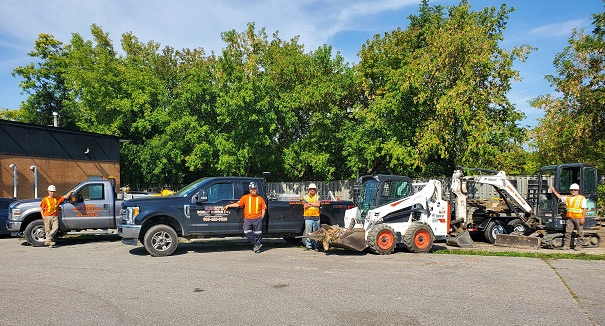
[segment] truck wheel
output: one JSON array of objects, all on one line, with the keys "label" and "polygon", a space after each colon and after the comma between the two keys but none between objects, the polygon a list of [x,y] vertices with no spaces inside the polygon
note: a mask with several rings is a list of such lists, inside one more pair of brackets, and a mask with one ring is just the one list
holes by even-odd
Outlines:
[{"label": "truck wheel", "polygon": [[371,251],[377,254],[383,255],[390,254],[394,251],[397,242],[395,233],[393,229],[389,226],[385,224],[377,224],[369,231],[367,239],[367,244]]},{"label": "truck wheel", "polygon": [[422,253],[430,251],[432,247],[434,240],[434,236],[432,231],[430,227],[425,224],[421,223],[412,223],[409,227],[405,233],[403,237],[403,242],[406,247],[410,252],[417,253]]},{"label": "truck wheel", "polygon": [[506,230],[500,221],[492,221],[490,222],[489,222],[484,232],[484,236],[487,242],[491,243],[495,243],[496,236],[499,234],[506,234]]},{"label": "truck wheel", "polygon": [[527,228],[523,222],[519,219],[513,219],[507,223],[507,229],[508,233],[513,233],[513,232],[521,234],[524,234],[527,230]]},{"label": "truck wheel", "polygon": [[39,247],[44,246],[45,238],[44,221],[40,218],[29,223],[25,229],[24,234],[28,243],[35,247]]},{"label": "truck wheel", "polygon": [[178,237],[175,230],[169,226],[161,224],[151,227],[145,234],[143,243],[145,248],[151,255],[156,257],[163,256],[167,256],[171,254],[176,250],[178,243]]}]

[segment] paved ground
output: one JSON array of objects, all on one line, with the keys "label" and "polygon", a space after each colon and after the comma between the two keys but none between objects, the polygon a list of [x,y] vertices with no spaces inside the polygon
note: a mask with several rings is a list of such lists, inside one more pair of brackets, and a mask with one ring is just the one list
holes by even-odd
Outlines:
[{"label": "paved ground", "polygon": [[547,260],[529,258],[420,254],[411,254],[400,251],[388,256],[339,251],[328,254],[303,251],[300,247],[287,246],[282,240],[266,241],[265,250],[259,254],[252,253],[245,241],[205,241],[201,243],[181,244],[173,256],[160,258],[150,257],[142,247],[124,246],[115,235],[89,239],[65,239],[58,248],[33,248],[14,238],[0,239],[0,301],[2,305],[0,325],[140,325],[153,324],[176,325],[228,325],[239,324],[262,325],[284,324],[291,325],[483,325],[605,325],[605,261]]}]

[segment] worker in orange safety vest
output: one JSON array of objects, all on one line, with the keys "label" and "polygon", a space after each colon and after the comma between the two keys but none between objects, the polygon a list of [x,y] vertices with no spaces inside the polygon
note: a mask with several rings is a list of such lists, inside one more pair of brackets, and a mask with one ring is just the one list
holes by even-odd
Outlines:
[{"label": "worker in orange safety vest", "polygon": [[551,189],[554,195],[561,201],[565,202],[567,210],[567,218],[563,248],[563,250],[569,250],[571,242],[571,234],[574,229],[577,230],[578,237],[575,243],[574,250],[579,251],[582,249],[583,239],[583,226],[585,222],[587,207],[587,202],[585,197],[579,194],[579,185],[575,183],[572,183],[569,189],[572,195],[568,196],[559,194],[551,185]]},{"label": "worker in orange safety vest", "polygon": [[261,241],[263,220],[266,210],[266,204],[262,196],[258,195],[258,185],[254,182],[250,182],[248,187],[250,193],[242,196],[238,202],[229,204],[223,207],[223,212],[230,208],[244,207],[244,215],[243,232],[253,246],[252,250],[256,253],[259,253],[262,246]]},{"label": "worker in orange safety vest", "polygon": [[45,245],[50,247],[55,246],[54,237],[58,231],[59,227],[58,217],[60,209],[60,204],[64,202],[65,198],[64,196],[57,197],[55,196],[56,188],[54,185],[50,185],[47,189],[48,193],[47,197],[43,198],[40,204],[41,210],[41,214],[44,221],[45,237]]}]

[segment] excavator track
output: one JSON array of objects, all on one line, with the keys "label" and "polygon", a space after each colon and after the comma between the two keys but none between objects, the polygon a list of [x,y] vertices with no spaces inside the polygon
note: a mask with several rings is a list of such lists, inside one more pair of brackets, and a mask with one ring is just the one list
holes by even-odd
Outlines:
[{"label": "excavator track", "polygon": [[[548,249],[557,249],[563,247],[564,233],[554,233],[552,234],[548,234],[543,237],[541,241],[542,247]],[[601,240],[599,234],[595,233],[585,233],[584,235],[583,248],[595,248],[600,246]]]}]

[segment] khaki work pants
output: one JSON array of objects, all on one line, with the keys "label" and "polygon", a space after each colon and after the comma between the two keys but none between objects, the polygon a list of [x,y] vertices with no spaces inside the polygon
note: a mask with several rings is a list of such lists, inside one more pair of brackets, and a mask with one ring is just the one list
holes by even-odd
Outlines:
[{"label": "khaki work pants", "polygon": [[583,226],[580,224],[581,220],[580,218],[568,218],[566,225],[564,243],[564,247],[569,247],[571,243],[571,237],[573,229],[577,230],[578,237],[576,239],[575,243],[575,247],[581,248],[583,243]]},{"label": "khaki work pants", "polygon": [[44,226],[46,237],[45,242],[52,242],[54,237],[58,231],[59,225],[57,216],[46,216],[44,219]]}]

